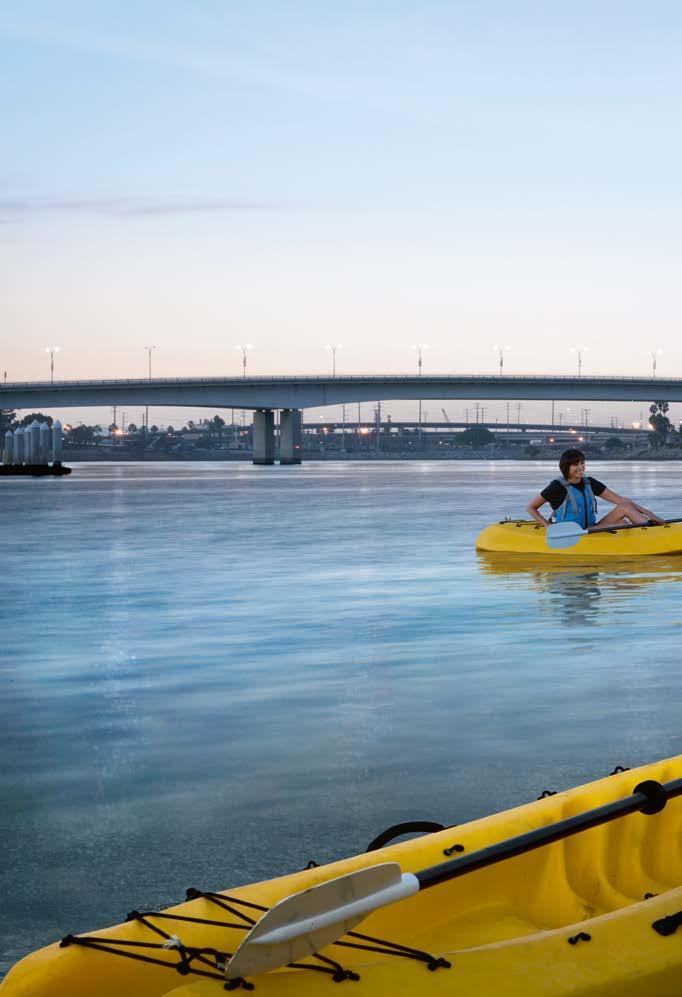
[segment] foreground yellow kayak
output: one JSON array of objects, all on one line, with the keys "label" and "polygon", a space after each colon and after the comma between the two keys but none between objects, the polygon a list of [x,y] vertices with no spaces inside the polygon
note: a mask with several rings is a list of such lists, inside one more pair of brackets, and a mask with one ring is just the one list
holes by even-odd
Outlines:
[{"label": "foreground yellow kayak", "polygon": [[517,520],[500,522],[486,527],[479,535],[476,542],[476,548],[481,551],[552,555],[563,558],[567,557],[594,558],[614,557],[627,558],[635,556],[655,556],[682,552],[682,523],[672,523],[659,526],[646,526],[624,529],[607,530],[582,536],[571,546],[560,549],[553,549],[547,544],[546,529],[532,521]]},{"label": "foreground yellow kayak", "polygon": [[[192,900],[159,913],[137,910],[125,924],[68,939],[30,955],[15,966],[0,987],[0,997],[218,997],[226,989],[251,989],[275,997],[310,997],[336,993],[335,979],[351,997],[484,997],[560,997],[564,995],[600,997],[680,997],[682,985],[682,755],[545,797],[518,808],[328,865],[223,893],[191,891]],[[447,881],[432,882],[415,895],[375,910],[354,929],[316,955],[298,958],[297,964],[225,983],[225,966],[254,923],[271,916],[266,910],[300,890],[303,907],[340,877],[384,863],[397,863],[405,880],[458,862],[471,864],[510,841],[524,841],[584,819],[584,814],[621,807],[623,799],[641,799],[646,787],[646,812],[633,812],[545,845]]]}]

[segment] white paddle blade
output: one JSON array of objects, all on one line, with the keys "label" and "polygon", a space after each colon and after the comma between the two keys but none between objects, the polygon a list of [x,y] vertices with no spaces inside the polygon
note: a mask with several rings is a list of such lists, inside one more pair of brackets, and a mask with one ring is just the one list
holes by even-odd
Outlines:
[{"label": "white paddle blade", "polygon": [[546,530],[546,542],[549,547],[553,549],[560,549],[570,547],[577,543],[581,537],[587,535],[588,530],[585,530],[576,523],[570,522],[563,522],[549,525]]},{"label": "white paddle blade", "polygon": [[412,895],[419,891],[419,880],[410,873],[402,874],[399,864],[390,862],[358,870],[315,886],[286,898],[270,909],[245,937],[228,964],[226,971],[227,979],[251,977],[288,964],[319,951],[351,930],[371,911]]}]

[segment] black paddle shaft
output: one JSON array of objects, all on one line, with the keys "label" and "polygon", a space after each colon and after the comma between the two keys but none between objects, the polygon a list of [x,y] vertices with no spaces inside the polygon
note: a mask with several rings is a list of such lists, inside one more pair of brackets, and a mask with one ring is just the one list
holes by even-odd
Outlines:
[{"label": "black paddle shaft", "polygon": [[430,867],[415,873],[421,889],[431,887],[504,860],[508,859],[635,812],[650,814],[661,812],[668,800],[682,795],[682,778],[663,784],[650,780],[640,783],[630,796],[505,840],[478,850],[462,857]]},{"label": "black paddle shaft", "polygon": [[[601,532],[611,532],[632,529],[651,528],[659,525],[649,521],[641,524],[630,524],[607,526],[598,526],[586,529],[589,535]],[[682,518],[676,518],[663,521],[665,522],[661,525],[667,525],[682,522]]]}]

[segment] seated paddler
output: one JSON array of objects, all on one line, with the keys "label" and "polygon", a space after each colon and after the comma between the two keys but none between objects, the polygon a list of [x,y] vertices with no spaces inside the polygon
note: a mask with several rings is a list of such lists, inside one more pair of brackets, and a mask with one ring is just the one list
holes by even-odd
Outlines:
[{"label": "seated paddler", "polygon": [[[598,525],[603,526],[632,524],[637,525],[651,523],[660,524],[664,521],[654,513],[630,499],[617,494],[596,478],[586,475],[585,456],[580,450],[570,449],[562,452],[559,463],[560,476],[554,479],[537,495],[530,502],[527,507],[528,514],[541,525],[548,526],[552,520],[547,519],[538,511],[546,503],[550,504],[555,522],[575,522],[585,529]],[[605,516],[598,517],[597,498],[603,499],[615,506]]]}]

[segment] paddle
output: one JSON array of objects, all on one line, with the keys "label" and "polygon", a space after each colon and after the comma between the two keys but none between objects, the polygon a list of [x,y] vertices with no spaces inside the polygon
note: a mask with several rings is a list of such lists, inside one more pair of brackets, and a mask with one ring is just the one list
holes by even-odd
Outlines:
[{"label": "paddle", "polygon": [[[546,541],[548,546],[554,549],[560,549],[573,546],[584,536],[605,532],[612,532],[631,529],[648,528],[657,524],[650,523],[638,524],[628,524],[608,526],[598,526],[585,529],[575,522],[563,522],[549,525],[546,531]],[[664,520],[664,525],[682,522],[682,518]]]},{"label": "paddle", "polygon": [[682,795],[682,777],[662,785],[654,780],[647,780],[637,785],[630,796],[482,848],[467,855],[413,873],[402,873],[399,864],[391,862],[360,869],[285,898],[268,911],[246,936],[229,962],[225,976],[232,980],[261,974],[317,952],[343,936],[372,911],[410,896],[420,891],[632,813],[654,814],[663,809],[669,799]]}]

